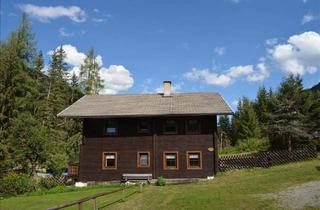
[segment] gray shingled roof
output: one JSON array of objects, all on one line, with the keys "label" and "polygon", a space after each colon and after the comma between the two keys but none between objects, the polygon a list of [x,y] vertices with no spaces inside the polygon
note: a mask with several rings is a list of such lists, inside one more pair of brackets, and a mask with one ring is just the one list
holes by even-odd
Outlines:
[{"label": "gray shingled roof", "polygon": [[232,110],[224,100],[218,93],[174,93],[169,97],[165,97],[161,94],[131,94],[109,95],[86,95],[58,114],[59,117],[80,118],[108,117],[135,116],[149,116],[172,115],[196,115],[219,114],[232,114]]}]

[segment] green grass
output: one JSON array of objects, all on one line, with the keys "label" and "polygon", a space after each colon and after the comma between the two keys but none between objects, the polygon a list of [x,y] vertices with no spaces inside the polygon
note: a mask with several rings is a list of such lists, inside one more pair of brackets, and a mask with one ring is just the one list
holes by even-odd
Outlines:
[{"label": "green grass", "polygon": [[[263,194],[277,191],[306,182],[316,180],[320,180],[320,171],[316,168],[320,166],[320,162],[318,158],[317,160],[307,161],[278,166],[267,169],[254,169],[242,170],[219,174],[214,180],[206,181],[183,185],[169,185],[161,187],[151,185],[144,187],[143,193],[137,193],[137,187],[130,189],[125,193],[116,193],[111,196],[105,196],[98,200],[99,209],[184,209],[277,209],[275,200],[263,196]],[[105,186],[79,191],[51,194],[22,196],[9,198],[0,201],[0,210],[14,209],[17,210],[22,209],[26,210],[30,209],[34,210],[47,208],[69,201],[97,193],[115,189],[120,186]],[[84,209],[91,209],[92,202],[88,202]],[[306,207],[306,209],[314,209]]]}]

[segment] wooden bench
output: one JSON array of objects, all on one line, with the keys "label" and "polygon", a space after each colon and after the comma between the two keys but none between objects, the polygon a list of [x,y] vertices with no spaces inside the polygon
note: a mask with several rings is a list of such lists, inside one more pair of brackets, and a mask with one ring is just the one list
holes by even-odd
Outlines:
[{"label": "wooden bench", "polygon": [[150,182],[151,179],[152,181],[152,174],[126,174],[128,173],[122,175],[122,180],[126,182],[129,181],[145,181]]}]

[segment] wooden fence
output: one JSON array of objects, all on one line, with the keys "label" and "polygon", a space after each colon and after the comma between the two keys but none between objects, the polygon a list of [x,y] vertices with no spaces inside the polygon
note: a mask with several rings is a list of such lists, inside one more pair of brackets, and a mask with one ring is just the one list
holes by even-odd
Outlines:
[{"label": "wooden fence", "polygon": [[250,154],[228,155],[219,157],[219,170],[223,172],[229,170],[247,168],[260,167],[269,167],[274,165],[278,165],[286,163],[304,160],[312,159],[317,157],[317,152],[315,147],[310,146],[305,148],[301,149],[294,150],[290,152],[287,150],[274,151],[266,152],[262,152]]}]

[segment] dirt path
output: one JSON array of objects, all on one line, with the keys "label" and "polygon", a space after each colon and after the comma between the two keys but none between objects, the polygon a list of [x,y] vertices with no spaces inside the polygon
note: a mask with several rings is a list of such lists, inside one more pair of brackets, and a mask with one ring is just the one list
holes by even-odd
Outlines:
[{"label": "dirt path", "polygon": [[311,181],[313,182],[308,182],[297,186],[288,188],[285,190],[274,193],[267,194],[273,198],[277,199],[281,208],[288,209],[296,210],[297,209],[302,209],[305,207],[315,207],[320,209],[320,181]]}]

